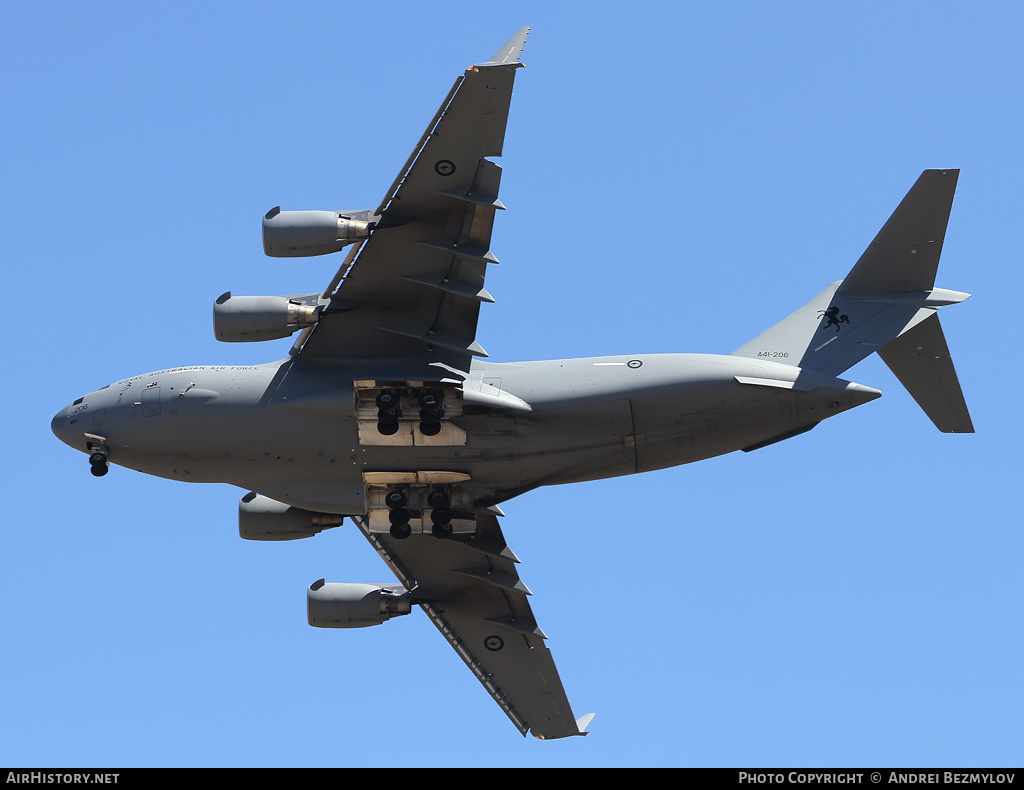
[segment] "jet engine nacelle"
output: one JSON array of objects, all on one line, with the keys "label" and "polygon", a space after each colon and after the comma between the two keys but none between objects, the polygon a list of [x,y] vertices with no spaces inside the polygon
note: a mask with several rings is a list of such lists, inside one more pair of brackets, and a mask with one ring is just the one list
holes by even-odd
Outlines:
[{"label": "jet engine nacelle", "polygon": [[253,342],[284,338],[303,328],[315,324],[325,303],[319,294],[312,294],[293,296],[233,296],[229,290],[216,300],[214,307],[214,328],[217,339],[226,342]]},{"label": "jet engine nacelle", "polygon": [[341,515],[318,513],[287,505],[258,494],[251,492],[240,499],[239,506],[239,533],[242,538],[250,540],[276,541],[291,540],[310,537],[326,529],[338,526],[344,521]]},{"label": "jet engine nacelle", "polygon": [[378,625],[394,617],[408,614],[411,610],[411,596],[399,585],[384,586],[369,584],[343,583],[327,583],[322,579],[309,586],[307,593],[307,619],[311,626],[327,628],[354,628]]},{"label": "jet engine nacelle", "polygon": [[359,239],[367,238],[374,226],[375,213],[371,210],[345,212],[316,210],[296,211],[282,211],[276,206],[263,217],[263,242],[265,254],[272,257],[302,257],[322,255],[335,252]]}]

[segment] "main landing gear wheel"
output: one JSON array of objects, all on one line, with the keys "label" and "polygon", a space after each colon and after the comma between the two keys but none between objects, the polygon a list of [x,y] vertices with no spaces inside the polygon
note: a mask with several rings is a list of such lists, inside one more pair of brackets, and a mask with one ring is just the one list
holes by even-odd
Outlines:
[{"label": "main landing gear wheel", "polygon": [[440,407],[441,401],[437,394],[432,392],[425,392],[418,400],[421,409],[431,411],[436,415]]},{"label": "main landing gear wheel", "polygon": [[391,421],[379,420],[377,426],[378,431],[381,435],[388,436],[396,434],[399,429],[399,423],[396,419]]},{"label": "main landing gear wheel", "polygon": [[427,495],[426,502],[432,508],[448,508],[450,501],[448,494],[444,491],[440,489],[432,489]]},{"label": "main landing gear wheel", "polygon": [[407,496],[404,491],[396,490],[391,490],[385,496],[385,503],[390,509],[403,508],[407,503]]},{"label": "main landing gear wheel", "polygon": [[418,400],[420,407],[420,431],[425,436],[437,436],[441,430],[441,418],[443,414],[442,396],[438,392],[428,391],[422,394]]},{"label": "main landing gear wheel", "polygon": [[411,515],[408,510],[401,508],[397,508],[389,512],[389,518],[390,522],[393,526],[408,525]]},{"label": "main landing gear wheel", "polygon": [[400,540],[403,540],[407,538],[411,535],[411,526],[407,523],[402,524],[395,524],[391,526],[389,531],[392,538]]},{"label": "main landing gear wheel", "polygon": [[399,413],[400,398],[390,390],[382,390],[376,398],[375,402],[378,408],[378,420],[377,429],[381,435],[388,436],[396,434],[399,429]]},{"label": "main landing gear wheel", "polygon": [[450,538],[453,534],[453,527],[451,523],[445,524],[436,524],[432,526],[432,533],[435,538],[444,539]]},{"label": "main landing gear wheel", "polygon": [[375,398],[375,403],[379,409],[393,412],[398,407],[399,401],[398,397],[390,390],[384,390]]},{"label": "main landing gear wheel", "polygon": [[443,525],[450,524],[452,517],[451,511],[443,508],[436,508],[431,513],[431,520],[434,525]]}]

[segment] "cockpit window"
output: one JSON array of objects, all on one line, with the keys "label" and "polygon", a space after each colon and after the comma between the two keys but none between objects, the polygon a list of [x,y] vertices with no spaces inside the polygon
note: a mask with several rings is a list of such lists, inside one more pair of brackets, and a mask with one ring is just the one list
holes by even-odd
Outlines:
[{"label": "cockpit window", "polygon": [[84,400],[84,396],[83,396],[74,401],[72,405],[77,405],[81,404]]}]

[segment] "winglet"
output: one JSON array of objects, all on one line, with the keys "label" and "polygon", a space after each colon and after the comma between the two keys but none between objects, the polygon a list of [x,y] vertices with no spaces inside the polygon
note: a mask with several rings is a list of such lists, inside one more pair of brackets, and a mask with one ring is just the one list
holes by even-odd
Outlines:
[{"label": "winglet", "polygon": [[577,726],[581,735],[588,735],[587,728],[595,715],[595,713],[588,713],[576,719]]},{"label": "winglet", "polygon": [[520,62],[520,58],[525,42],[530,31],[530,26],[520,28],[487,62],[474,65],[508,64]]},{"label": "winglet", "polygon": [[548,740],[574,736],[586,736],[590,734],[586,729],[595,715],[594,713],[589,713],[575,719],[576,732],[557,731],[546,733],[538,733],[534,728],[530,728],[530,733],[536,738],[540,740]]}]

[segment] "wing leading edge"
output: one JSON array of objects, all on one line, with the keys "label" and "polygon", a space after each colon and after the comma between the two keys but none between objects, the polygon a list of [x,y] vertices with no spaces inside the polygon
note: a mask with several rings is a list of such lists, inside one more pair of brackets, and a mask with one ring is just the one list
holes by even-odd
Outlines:
[{"label": "wing leading edge", "polygon": [[329,303],[312,332],[297,344],[297,356],[314,362],[347,359],[403,360],[408,371],[429,380],[423,369],[435,363],[451,370],[467,372],[472,356],[488,356],[475,338],[480,303],[495,301],[484,288],[487,265],[499,262],[489,248],[495,213],[504,208],[498,197],[502,169],[485,157],[501,156],[515,74],[529,28],[520,29],[490,60],[470,67],[455,83],[378,209],[376,228],[356,256],[349,255],[328,291]]}]

